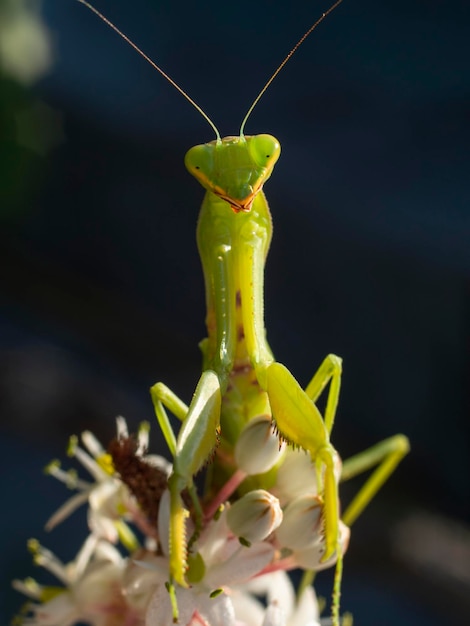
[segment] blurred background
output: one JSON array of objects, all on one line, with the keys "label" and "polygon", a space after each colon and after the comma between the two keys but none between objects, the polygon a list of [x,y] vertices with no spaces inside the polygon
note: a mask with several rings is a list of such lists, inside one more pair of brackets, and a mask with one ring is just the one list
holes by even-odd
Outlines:
[{"label": "blurred background", "polygon": [[[343,385],[333,442],[344,458],[400,431],[409,436],[413,450],[355,527],[345,566],[342,604],[361,625],[468,624],[470,616],[469,348],[470,192],[469,184],[470,104],[468,2],[345,0],[299,51],[263,98],[247,125],[246,133],[269,132],[278,136],[284,152],[266,189],[275,224],[266,277],[266,321],[269,341],[275,353],[305,385],[327,352],[344,357]],[[50,458],[64,456],[68,436],[90,428],[106,445],[115,432],[114,417],[123,413],[134,430],[143,418],[154,422],[148,387],[162,379],[188,402],[200,372],[199,340],[205,335],[203,282],[195,242],[195,226],[203,192],[184,170],[183,155],[191,145],[214,139],[210,128],[175,90],[94,15],[72,0],[47,0],[41,6],[21,0],[0,0],[0,464],[3,504],[0,520],[0,623],[7,623],[23,601],[10,587],[10,578],[36,575],[24,542],[34,535],[65,560],[73,558],[85,533],[85,519],[78,513],[47,536],[42,525],[69,494],[41,471]],[[175,2],[100,0],[95,5],[187,90],[214,120],[222,135],[237,134],[241,119],[269,75],[309,25],[328,7],[328,2]],[[151,452],[167,453],[156,426],[151,432]],[[328,572],[319,577],[319,591],[328,598],[331,581]],[[345,503],[358,488],[359,480],[342,490]]]}]

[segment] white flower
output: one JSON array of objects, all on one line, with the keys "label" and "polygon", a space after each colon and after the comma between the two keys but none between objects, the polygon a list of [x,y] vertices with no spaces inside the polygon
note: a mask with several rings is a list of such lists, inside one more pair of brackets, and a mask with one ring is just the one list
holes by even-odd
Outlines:
[{"label": "white flower", "polygon": [[261,541],[268,537],[281,524],[283,517],[283,513],[280,507],[278,499],[265,490],[259,489],[249,492],[236,501],[228,510],[227,515],[227,521],[231,531],[243,540],[247,542],[252,542]]},{"label": "white flower", "polygon": [[[94,483],[79,479],[73,471],[64,472],[57,461],[52,462],[46,469],[48,473],[78,492],[64,503],[51,517],[46,524],[46,529],[51,530],[84,503],[88,502],[88,524],[91,531],[99,537],[115,544],[119,539],[131,551],[137,549],[138,542],[131,530],[124,520],[132,521],[151,537],[154,531],[147,522],[145,512],[140,509],[135,496],[117,474],[113,459],[91,432],[85,430],[81,437],[86,450],[80,448],[76,437],[71,437],[68,452],[69,456],[74,456],[94,478]],[[161,457],[144,455],[148,444],[148,425],[144,423],[140,427],[135,445],[134,457],[162,474],[165,480],[171,470],[171,465]],[[130,440],[124,418],[117,417],[117,442]]]},{"label": "white flower", "polygon": [[276,536],[281,546],[293,549],[301,549],[308,546],[316,540],[322,529],[321,525],[322,503],[318,496],[310,495],[306,495],[295,498],[291,501],[283,511],[283,520],[276,532]]},{"label": "white flower", "polygon": [[[194,582],[189,589],[176,586],[175,592],[179,615],[179,624],[186,626],[206,625],[213,626],[234,626],[238,623],[231,598],[232,590],[261,573],[273,560],[275,553],[274,547],[269,542],[257,542],[248,547],[242,546],[237,537],[233,536],[227,524],[227,514],[225,509],[218,519],[209,521],[194,545],[189,560],[190,565],[187,577]],[[154,574],[156,589],[148,607],[146,618],[146,626],[173,626],[173,612],[169,594],[165,584],[168,579],[168,542],[163,539],[168,536],[169,518],[169,495],[167,491],[162,498],[159,515],[159,535],[163,538],[162,545],[164,556],[158,557],[151,567]],[[147,564],[139,562],[142,566]]]},{"label": "white flower", "polygon": [[133,606],[127,602],[122,590],[122,582],[127,562],[113,546],[90,535],[83,545],[75,560],[64,566],[52,553],[41,546],[34,540],[30,541],[30,548],[34,555],[35,562],[54,574],[61,581],[62,587],[43,586],[30,579],[23,581],[14,581],[13,586],[33,600],[28,607],[28,614],[23,621],[24,626],[68,626],[83,622],[92,626],[143,626],[144,607]]},{"label": "white flower", "polygon": [[[275,533],[275,539],[278,546],[284,550],[289,549],[286,558],[286,568],[291,569],[297,567],[308,570],[319,571],[333,566],[338,559],[335,551],[327,561],[322,561],[325,550],[325,542],[323,512],[323,500],[318,485],[323,479],[323,472],[317,473],[317,469],[308,454],[297,450],[287,449],[283,462],[278,469],[276,480],[271,492],[277,496],[283,506],[283,521]],[[350,529],[339,519],[339,543],[342,555],[347,550],[350,536]],[[340,457],[337,453],[334,460],[334,470],[336,481],[339,482],[342,466]]]},{"label": "white flower", "polygon": [[237,467],[249,475],[265,473],[282,460],[286,444],[279,441],[279,437],[274,433],[272,422],[267,416],[260,416],[249,421],[242,431],[235,446],[234,454]]},{"label": "white flower", "polygon": [[[316,468],[307,454],[279,449],[265,419],[253,420],[253,426],[243,432],[253,434],[266,453],[261,463],[237,469],[211,501],[204,503],[204,516],[199,523],[188,514],[184,536],[177,538],[188,546],[186,579],[188,587],[180,586],[170,581],[170,494],[166,484],[172,465],[159,457],[147,457],[148,426],[141,427],[137,439],[129,437],[125,420],[117,418],[118,437],[110,445],[107,453],[90,431],[81,434],[85,450],[72,438],[69,450],[94,478],[94,482],[83,481],[72,472],[64,472],[55,462],[49,466],[48,472],[77,491],[50,519],[47,527],[52,528],[83,503],[88,502],[88,522],[91,533],[74,562],[64,565],[37,543],[32,542],[36,561],[55,574],[63,584],[61,588],[43,587],[34,581],[15,582],[15,587],[33,599],[24,622],[25,626],[71,626],[83,621],[92,626],[172,626],[177,612],[179,626],[318,626],[318,608],[313,589],[305,590],[298,601],[285,571],[295,567],[317,570],[332,566],[338,557],[335,553],[326,563],[321,561],[325,548],[322,514],[323,504],[317,485],[323,481],[322,468]],[[227,499],[247,473],[245,469],[270,471],[269,490],[254,489],[228,503]],[[145,548],[141,548],[126,521],[135,523],[145,536]],[[349,538],[349,529],[340,522],[340,551],[345,552]],[[120,539],[133,555],[125,560],[112,545]],[[339,478],[340,464],[338,456],[337,473]],[[258,600],[264,595],[265,605]]]},{"label": "white flower", "polygon": [[[326,561],[321,561],[325,552],[325,540],[322,534],[314,542],[300,549],[294,550],[292,554],[292,558],[296,566],[308,570],[320,571],[333,566],[337,560],[337,554],[336,550]],[[349,544],[350,534],[350,529],[341,520],[339,523],[339,542],[341,549],[343,556]]]},{"label": "white flower", "polygon": [[[270,491],[279,498],[282,506],[284,506],[289,502],[298,497],[306,495],[319,495],[317,470],[308,452],[289,447],[286,451],[282,463],[277,470],[276,483]],[[336,481],[339,482],[342,466],[340,457],[337,453],[334,460]]]},{"label": "white flower", "polygon": [[[237,619],[244,626],[319,626],[319,608],[315,593],[312,587],[306,588],[298,600],[291,581],[285,572],[279,571],[258,577],[236,589],[231,596]],[[259,599],[264,597],[267,607]]]}]

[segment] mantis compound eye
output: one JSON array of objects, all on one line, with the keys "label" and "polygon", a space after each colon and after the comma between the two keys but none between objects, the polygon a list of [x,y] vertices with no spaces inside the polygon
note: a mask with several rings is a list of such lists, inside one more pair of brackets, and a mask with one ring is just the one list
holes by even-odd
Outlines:
[{"label": "mantis compound eye", "polygon": [[214,166],[214,150],[212,144],[202,144],[193,147],[185,154],[185,166],[192,175],[204,185],[204,182],[211,178]]},{"label": "mantis compound eye", "polygon": [[248,140],[250,155],[257,166],[268,169],[272,168],[278,159],[280,154],[280,144],[276,138],[268,134],[261,134],[250,137]]}]

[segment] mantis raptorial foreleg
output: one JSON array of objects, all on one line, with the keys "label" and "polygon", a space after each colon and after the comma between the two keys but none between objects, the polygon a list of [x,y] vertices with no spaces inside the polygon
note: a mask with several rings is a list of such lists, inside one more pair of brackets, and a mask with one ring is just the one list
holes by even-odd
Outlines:
[{"label": "mantis raptorial foreleg", "polygon": [[[267,390],[276,425],[282,437],[308,451],[317,467],[317,475],[321,478],[320,470],[324,467],[323,490],[323,512],[326,548],[323,560],[327,559],[336,551],[337,559],[333,592],[332,615],[334,625],[339,623],[339,603],[342,572],[342,559],[339,530],[339,518],[349,527],[363,511],[409,450],[409,440],[401,434],[392,437],[345,461],[342,469],[341,480],[347,480],[378,465],[376,469],[359,491],[342,516],[339,512],[339,503],[334,460],[336,452],[329,442],[329,437],[334,421],[340,388],[342,364],[341,359],[334,355],[328,355],[323,362],[304,391],[286,367],[276,362],[267,368]],[[330,385],[323,419],[315,404],[328,382]]]},{"label": "mantis raptorial foreleg", "polygon": [[[267,390],[274,420],[281,437],[290,443],[307,451],[318,468],[325,467],[322,493],[324,502],[323,509],[326,548],[323,560],[329,559],[338,548],[339,536],[339,507],[337,481],[335,474],[335,460],[337,453],[329,441],[329,435],[324,421],[320,412],[314,403],[287,368],[279,363],[273,363],[267,369]],[[335,405],[337,398],[330,402]],[[335,385],[334,391],[340,387]]]},{"label": "mantis raptorial foreleg", "polygon": [[[202,373],[189,408],[162,383],[158,383],[151,388],[151,392],[156,414],[165,437],[173,456],[173,471],[169,479],[170,503],[170,584],[174,581],[180,585],[186,587],[187,552],[185,522],[188,515],[181,496],[182,491],[187,488],[197,509],[198,518],[203,517],[194,492],[193,478],[206,462],[217,444],[220,419],[221,395],[219,379],[213,371],[207,370]],[[177,439],[173,433],[166,412],[165,406],[183,421]]]}]

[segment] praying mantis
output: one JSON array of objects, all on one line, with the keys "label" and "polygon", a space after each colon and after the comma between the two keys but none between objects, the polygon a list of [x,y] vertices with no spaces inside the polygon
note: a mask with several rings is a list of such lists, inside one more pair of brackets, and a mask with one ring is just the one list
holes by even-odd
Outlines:
[{"label": "praying mantis", "polygon": [[[204,522],[204,497],[199,499],[193,478],[212,459],[211,474],[216,485],[218,472],[229,475],[235,473],[233,451],[244,425],[261,415],[272,421],[281,440],[307,452],[316,471],[320,488],[325,549],[322,562],[336,555],[336,569],[332,616],[334,626],[339,625],[339,600],[342,564],[339,521],[351,525],[387,479],[409,449],[408,439],[402,435],[392,437],[344,462],[340,480],[345,480],[370,468],[376,467],[344,513],[340,513],[338,482],[335,472],[337,453],[330,439],[339,398],[342,369],[341,359],[332,353],[326,357],[304,390],[289,369],[275,359],[267,342],[263,313],[263,286],[265,262],[272,235],[271,216],[263,189],[280,155],[280,145],[276,138],[267,134],[248,136],[243,132],[250,114],[271,83],[296,50],[310,34],[343,0],[338,0],[314,23],[276,70],[254,101],[243,121],[238,135],[221,138],[218,130],[202,109],[166,74],[105,17],[84,0],[78,0],[102,19],[132,46],[189,101],[211,126],[216,136],[216,140],[190,148],[185,157],[185,166],[206,190],[197,225],[197,242],[205,280],[207,337],[202,343],[203,369],[189,407],[161,382],[150,388],[156,416],[173,458],[173,469],[168,481],[170,496],[169,578],[168,587],[172,602],[174,622],[179,619],[175,587],[189,587],[191,575],[188,557],[193,541],[186,538],[186,522],[190,514],[182,496],[185,489],[190,492],[197,535]],[[181,421],[179,433],[175,435],[170,425],[167,410]],[[327,399],[323,415],[317,406],[317,400],[327,388]],[[210,494],[213,487],[210,480],[206,492]]]}]

